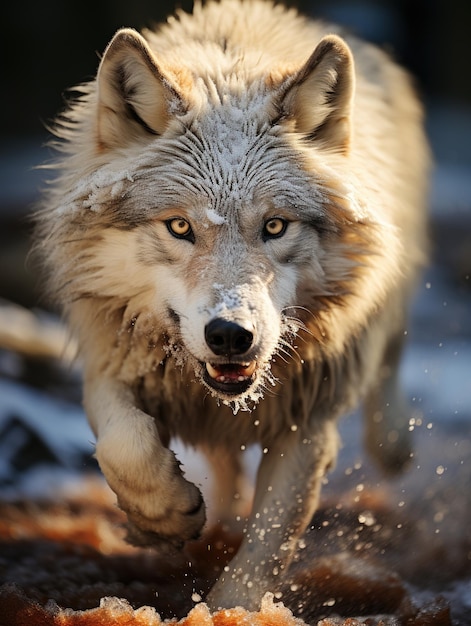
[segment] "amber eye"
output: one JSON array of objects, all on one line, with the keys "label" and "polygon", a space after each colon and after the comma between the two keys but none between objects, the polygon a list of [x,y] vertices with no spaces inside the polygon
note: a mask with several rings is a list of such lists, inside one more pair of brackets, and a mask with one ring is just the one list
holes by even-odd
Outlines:
[{"label": "amber eye", "polygon": [[185,219],[180,217],[176,217],[166,221],[166,225],[168,230],[174,237],[194,241],[193,231],[189,222]]},{"label": "amber eye", "polygon": [[286,230],[288,225],[287,221],[281,218],[271,218],[265,222],[263,230],[263,236],[265,240],[267,239],[280,237],[284,234]]}]

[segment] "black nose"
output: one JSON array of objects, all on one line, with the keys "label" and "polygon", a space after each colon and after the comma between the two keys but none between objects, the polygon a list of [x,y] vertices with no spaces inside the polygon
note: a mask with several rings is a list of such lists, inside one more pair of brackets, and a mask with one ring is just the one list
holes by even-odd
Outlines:
[{"label": "black nose", "polygon": [[208,346],[215,355],[228,357],[245,354],[250,349],[254,337],[252,332],[236,323],[219,318],[215,318],[205,326],[205,339]]}]

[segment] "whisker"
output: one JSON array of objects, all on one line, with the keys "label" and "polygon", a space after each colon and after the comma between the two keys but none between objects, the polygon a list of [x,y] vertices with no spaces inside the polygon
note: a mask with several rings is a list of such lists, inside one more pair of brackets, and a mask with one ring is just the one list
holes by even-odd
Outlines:
[{"label": "whisker", "polygon": [[[286,350],[278,350],[277,352],[277,356],[280,356],[284,363],[286,363],[288,366],[290,361],[295,362],[301,363],[302,365],[303,360],[299,353],[294,349],[292,349],[290,353]],[[282,352],[287,356],[285,357],[282,356],[281,352]]]},{"label": "whisker", "polygon": [[290,361],[283,356],[284,355],[290,359],[294,360],[294,355],[299,356],[297,352],[295,347],[288,344],[286,344],[286,347],[281,344],[277,346],[276,355],[280,357],[284,362],[288,364]]},{"label": "whisker", "polygon": [[285,341],[287,340],[280,339],[276,347],[276,353],[281,352],[285,354],[290,357],[294,347],[292,343]]}]

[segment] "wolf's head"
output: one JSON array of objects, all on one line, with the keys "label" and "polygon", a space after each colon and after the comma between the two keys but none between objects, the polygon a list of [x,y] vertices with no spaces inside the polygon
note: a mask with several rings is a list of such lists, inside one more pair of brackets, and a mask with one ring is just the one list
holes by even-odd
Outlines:
[{"label": "wolf's head", "polygon": [[105,52],[94,88],[80,106],[92,111],[86,121],[94,141],[89,141],[90,159],[74,155],[64,184],[70,191],[56,200],[63,224],[62,257],[56,261],[65,302],[90,297],[116,303],[122,314],[122,325],[146,336],[165,338],[167,350],[181,362],[193,366],[197,379],[223,401],[243,409],[260,397],[266,385],[274,381],[270,369],[273,359],[290,358],[294,338],[299,331],[312,333],[319,342],[326,333],[322,318],[329,306],[347,293],[360,264],[364,234],[362,213],[348,184],[348,159],[354,78],[352,57],[344,41],[332,35],[323,39],[302,67],[264,69],[243,59],[227,61],[227,51],[208,68],[197,77],[194,71],[177,67],[164,57],[161,63],[142,36],[128,29],[118,32]]}]

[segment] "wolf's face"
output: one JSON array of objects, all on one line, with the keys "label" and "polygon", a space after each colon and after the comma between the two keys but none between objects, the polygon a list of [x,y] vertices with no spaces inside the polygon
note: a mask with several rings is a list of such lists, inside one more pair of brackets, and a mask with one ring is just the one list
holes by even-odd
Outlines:
[{"label": "wolf's face", "polygon": [[[194,365],[196,375],[216,395],[226,402],[246,398],[257,399],[263,386],[271,380],[269,365],[274,356],[281,351],[285,352],[298,327],[294,318],[300,267],[316,253],[315,239],[309,254],[304,253],[305,228],[313,228],[304,224],[288,204],[281,208],[273,197],[265,198],[245,194],[239,199],[227,199],[218,211],[219,198],[197,197],[190,203],[180,202],[178,206],[162,211],[140,241],[141,257],[151,275],[155,269],[159,277],[155,279],[156,306],[165,307],[162,313],[172,350]],[[161,259],[156,263],[153,249],[158,248]]]},{"label": "wolf's face", "polygon": [[146,42],[133,31],[120,31],[106,52],[97,78],[94,127],[96,151],[58,210],[71,213],[74,233],[81,232],[84,238],[63,236],[71,250],[54,265],[62,268],[70,298],[93,297],[107,301],[122,312],[122,329],[146,337],[150,345],[164,341],[167,349],[182,365],[191,365],[198,380],[223,401],[243,409],[261,397],[264,387],[275,382],[270,367],[274,357],[289,358],[295,353],[294,338],[309,317],[325,307],[326,299],[343,294],[358,265],[356,229],[361,219],[350,196],[346,155],[349,144],[353,72],[350,51],[335,38],[326,38],[302,67],[240,81],[230,73],[197,79],[160,68]]},{"label": "wolf's face", "polygon": [[[207,113],[173,138],[156,138],[137,168],[123,176],[120,184],[102,193],[108,208],[94,207],[113,227],[100,232],[100,241],[94,261],[105,284],[100,290],[116,289],[128,302],[125,323],[140,316],[148,317],[146,328],[165,336],[167,351],[181,363],[192,366],[198,380],[222,401],[243,409],[258,400],[266,386],[275,382],[269,367],[274,357],[291,358],[294,336],[303,325],[297,307],[303,304],[302,284],[309,282],[311,291],[323,286],[323,239],[333,227],[327,218],[319,185],[299,164],[300,155],[292,150],[280,128],[269,125],[238,129],[231,118],[237,115],[235,107],[221,108],[214,113]],[[100,175],[104,181],[111,176],[102,170]]]}]

